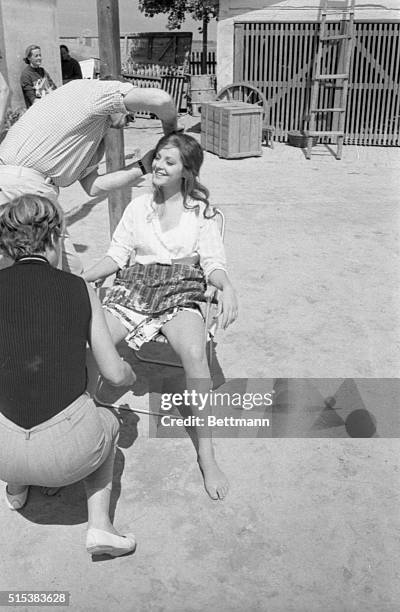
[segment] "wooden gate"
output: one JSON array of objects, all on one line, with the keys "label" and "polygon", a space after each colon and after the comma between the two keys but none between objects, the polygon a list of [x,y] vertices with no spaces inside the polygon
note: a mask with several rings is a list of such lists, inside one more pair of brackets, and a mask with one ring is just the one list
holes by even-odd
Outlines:
[{"label": "wooden gate", "polygon": [[[268,102],[266,122],[275,127],[277,140],[286,141],[288,132],[305,128],[309,104],[313,60],[318,41],[319,23],[235,23],[234,63],[234,81],[247,81],[263,92]],[[400,145],[400,22],[358,22],[354,25],[356,33],[350,72],[345,129],[345,143],[369,145]],[[325,64],[324,72],[334,73],[337,59],[336,47],[332,43],[324,58]],[[317,106],[329,106],[334,90],[326,88]],[[329,123],[332,119],[322,115],[317,129],[331,129]],[[332,35],[340,27],[339,23],[328,26]]]}]

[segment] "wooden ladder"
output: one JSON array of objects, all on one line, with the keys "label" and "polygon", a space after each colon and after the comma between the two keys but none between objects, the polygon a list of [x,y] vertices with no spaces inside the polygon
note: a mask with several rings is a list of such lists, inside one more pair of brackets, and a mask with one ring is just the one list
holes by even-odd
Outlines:
[{"label": "wooden ladder", "polygon": [[[332,136],[336,137],[337,150],[336,159],[341,159],[344,133],[350,66],[354,37],[354,8],[355,0],[323,0],[323,5],[321,13],[321,21],[317,51],[314,59],[313,72],[308,120],[306,158],[311,159],[313,139],[319,136]],[[333,90],[328,107],[318,105],[319,99],[327,99],[325,93],[328,87]],[[324,115],[326,124],[330,129],[317,129],[317,115]],[[333,68],[326,73],[324,71],[324,65],[331,52],[333,60]],[[339,23],[339,33],[329,32],[328,26],[333,23]],[[334,52],[333,45],[336,45],[336,56]]]}]

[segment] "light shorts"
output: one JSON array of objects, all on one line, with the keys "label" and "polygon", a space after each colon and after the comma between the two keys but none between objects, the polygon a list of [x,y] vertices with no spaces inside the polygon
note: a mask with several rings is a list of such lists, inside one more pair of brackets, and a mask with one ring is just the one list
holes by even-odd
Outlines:
[{"label": "light shorts", "polygon": [[195,313],[204,320],[203,315],[199,307],[177,307],[173,310],[167,313],[163,313],[154,317],[138,313],[130,309],[115,303],[102,307],[108,312],[119,320],[124,327],[128,330],[125,340],[130,347],[134,350],[139,350],[143,344],[152,341],[160,332],[165,323],[173,318],[181,311],[189,311]]},{"label": "light shorts", "polygon": [[106,486],[112,478],[113,458],[109,463],[108,467],[105,471],[100,468],[107,461],[115,446],[119,430],[119,423],[112,411],[100,406],[96,406],[88,394],[84,393],[62,411],[46,421],[28,430],[23,429],[0,413],[0,479],[15,484],[55,487],[66,486],[76,482],[97,471],[95,484],[100,488]]}]

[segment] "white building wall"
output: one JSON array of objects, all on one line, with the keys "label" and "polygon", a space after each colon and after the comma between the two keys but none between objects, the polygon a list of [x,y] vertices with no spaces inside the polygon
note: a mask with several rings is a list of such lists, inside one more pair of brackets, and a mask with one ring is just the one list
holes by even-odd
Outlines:
[{"label": "white building wall", "polygon": [[11,92],[11,108],[25,107],[20,82],[20,76],[23,69],[26,65],[23,61],[24,53],[27,46],[31,44],[36,44],[41,47],[43,61],[42,65],[47,71],[58,86],[62,84],[61,70],[59,50],[59,37],[57,17],[57,0],[0,0],[0,54],[3,58],[0,62],[0,69],[8,82]]},{"label": "white building wall", "polygon": [[[268,4],[267,0],[220,0],[219,11],[219,19],[217,29],[217,87],[219,89],[233,82],[233,65],[234,43],[234,21],[244,17],[250,12],[264,8]],[[274,4],[277,0],[270,0],[269,4]]]}]

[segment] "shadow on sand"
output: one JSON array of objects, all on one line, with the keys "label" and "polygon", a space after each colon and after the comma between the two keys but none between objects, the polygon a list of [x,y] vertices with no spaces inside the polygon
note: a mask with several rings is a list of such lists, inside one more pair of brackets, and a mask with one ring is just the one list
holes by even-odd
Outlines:
[{"label": "shadow on sand", "polygon": [[[75,525],[87,522],[87,508],[85,490],[82,480],[69,486],[63,487],[55,496],[47,496],[41,493],[40,487],[31,487],[28,503],[20,512],[25,519],[38,524],[57,525]],[[118,348],[120,353],[131,365],[137,376],[137,380],[132,390],[134,396],[143,396],[148,393],[156,392],[166,385],[176,393],[185,386],[185,377],[181,368],[144,363],[140,362],[124,342]],[[114,411],[120,422],[120,431],[114,467],[113,484],[110,507],[110,516],[113,521],[118,501],[121,494],[121,479],[125,465],[125,458],[121,449],[127,449],[133,446],[138,436],[138,424],[140,417],[131,410]],[[88,387],[89,392],[93,394],[98,374],[97,369],[89,349],[87,353]],[[216,343],[212,344],[212,377],[215,385],[221,385],[225,380],[216,355]],[[121,389],[114,389],[115,398],[110,397],[109,401],[117,401],[121,394]],[[196,447],[197,443],[192,429],[187,429],[188,433]],[[96,561],[105,560],[109,556],[97,556]],[[160,346],[168,351],[168,347]],[[186,410],[181,413],[187,415]]]},{"label": "shadow on sand", "polygon": [[377,420],[374,414],[367,410],[356,383],[355,379],[345,379],[339,383],[335,394],[325,398],[319,391],[312,379],[276,379],[274,385],[275,400],[273,411],[273,437],[340,438],[362,438],[379,437],[377,430]]}]

